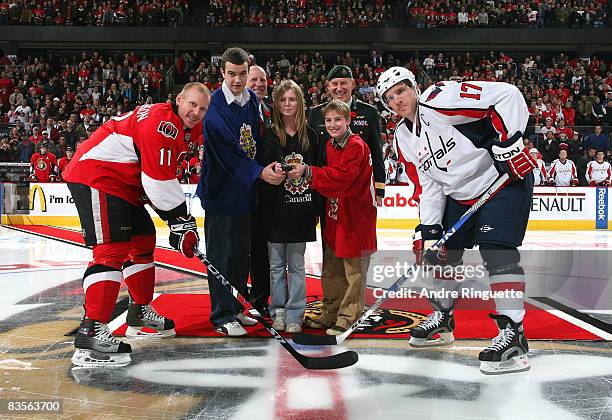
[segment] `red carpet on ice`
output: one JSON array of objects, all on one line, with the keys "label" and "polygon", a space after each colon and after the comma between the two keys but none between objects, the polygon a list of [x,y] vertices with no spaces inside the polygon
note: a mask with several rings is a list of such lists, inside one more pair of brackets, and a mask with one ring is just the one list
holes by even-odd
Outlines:
[{"label": "red carpet on ice", "polygon": [[[217,333],[208,319],[210,311],[210,300],[207,294],[162,294],[152,303],[156,310],[175,321],[177,336],[213,337],[222,335]],[[350,338],[409,338],[408,330],[425,317],[429,307],[425,299],[389,299],[383,307],[369,319],[369,324]],[[572,340],[602,340],[600,337],[549,312],[526,303],[527,312],[524,321],[527,339]],[[475,306],[481,309],[457,309],[455,315],[457,326],[455,333],[456,339],[477,339],[494,337],[497,333],[496,325],[486,315],[494,308],[481,301]],[[197,258],[187,259],[175,251],[158,247],[155,253],[155,261],[166,267],[172,267],[202,275],[207,271]],[[81,232],[46,226],[13,226],[18,229],[59,240],[83,245]],[[307,277],[308,315],[314,315],[319,311],[322,292],[319,279]],[[265,329],[259,325],[247,328],[250,336],[257,337],[270,337]],[[121,336],[124,332],[127,326],[123,325],[113,332]],[[369,289],[365,303],[371,303],[375,300]],[[316,332],[310,329],[305,332]]]}]

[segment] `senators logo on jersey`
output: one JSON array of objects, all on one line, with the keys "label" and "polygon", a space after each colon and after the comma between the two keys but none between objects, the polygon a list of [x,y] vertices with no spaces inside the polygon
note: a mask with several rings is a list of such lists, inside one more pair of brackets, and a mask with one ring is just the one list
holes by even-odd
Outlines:
[{"label": "senators logo on jersey", "polygon": [[40,158],[41,159],[38,159],[36,164],[36,168],[42,171],[46,170],[47,168],[47,163],[44,159]]},{"label": "senators logo on jersey", "polygon": [[177,138],[179,131],[177,127],[173,124],[171,122],[165,121],[160,121],[157,131],[166,137],[171,138],[174,140]]}]

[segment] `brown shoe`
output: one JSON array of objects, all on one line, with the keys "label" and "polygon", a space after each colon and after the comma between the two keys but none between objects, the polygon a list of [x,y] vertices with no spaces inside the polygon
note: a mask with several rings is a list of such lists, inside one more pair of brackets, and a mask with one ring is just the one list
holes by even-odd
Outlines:
[{"label": "brown shoe", "polygon": [[318,329],[324,329],[329,328],[329,325],[324,324],[317,319],[306,318],[304,321],[304,325],[309,328]]},{"label": "brown shoe", "polygon": [[341,327],[336,325],[331,327],[326,330],[326,335],[330,335],[335,336],[340,335],[346,331],[347,329],[348,328]]}]

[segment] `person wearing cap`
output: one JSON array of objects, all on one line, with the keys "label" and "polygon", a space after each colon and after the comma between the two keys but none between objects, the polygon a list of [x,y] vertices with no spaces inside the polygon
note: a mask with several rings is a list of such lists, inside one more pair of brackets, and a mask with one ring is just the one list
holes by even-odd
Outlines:
[{"label": "person wearing cap", "polygon": [[554,126],[552,117],[546,117],[545,121],[545,125],[541,128],[540,132],[545,139],[546,137],[548,132],[552,132],[555,137],[557,133],[557,129]]},{"label": "person wearing cap", "polygon": [[568,148],[567,143],[561,143],[559,146],[559,158],[557,159],[551,164],[548,177],[548,186],[578,186],[579,184],[578,176],[576,167],[573,161],[567,158],[568,154],[567,150]]},{"label": "person wearing cap", "polygon": [[40,128],[37,126],[36,126],[32,128],[32,134],[29,138],[29,141],[36,145],[42,140],[43,140],[43,137],[40,132]]},{"label": "person wearing cap", "polygon": [[[386,177],[382,153],[381,125],[378,111],[372,106],[352,96],[352,92],[355,86],[355,81],[350,68],[343,65],[336,65],[327,74],[328,90],[332,98],[347,103],[350,108],[350,115],[351,119],[350,128],[353,133],[358,134],[366,143],[370,149],[372,160],[377,204],[380,206],[384,197]],[[308,125],[313,128],[320,138],[320,165],[325,166],[326,160],[325,144],[330,138],[326,131],[322,109],[328,104],[325,103],[311,109],[308,118]]]},{"label": "person wearing cap", "polygon": [[534,147],[529,150],[529,152],[537,163],[537,168],[533,171],[534,177],[534,186],[541,186],[546,185],[548,179],[547,174],[546,167],[544,161],[540,158],[540,154],[538,150]]},{"label": "person wearing cap", "polygon": [[49,143],[46,139],[39,143],[39,152],[33,154],[30,163],[31,164],[30,179],[35,182],[47,182],[54,181],[57,174],[57,161],[55,155],[49,152]]},{"label": "person wearing cap", "polygon": [[66,156],[63,157],[59,159],[58,164],[58,177],[57,181],[62,183],[63,177],[62,175],[66,167],[70,162],[71,161],[74,154],[74,147],[70,146],[66,146],[65,150]]}]

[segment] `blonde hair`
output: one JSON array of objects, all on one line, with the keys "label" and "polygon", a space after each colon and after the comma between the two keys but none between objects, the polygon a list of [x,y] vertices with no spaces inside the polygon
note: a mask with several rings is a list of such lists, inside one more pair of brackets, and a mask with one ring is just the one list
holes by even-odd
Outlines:
[{"label": "blonde hair", "polygon": [[189,91],[192,89],[197,89],[198,92],[204,95],[209,96],[211,95],[210,91],[206,85],[202,83],[198,82],[190,82],[185,85],[179,94],[184,95]]},{"label": "blonde hair", "polygon": [[350,109],[348,105],[344,102],[334,99],[324,106],[322,110],[323,116],[326,116],[330,112],[336,112],[342,116],[348,121],[350,120]]},{"label": "blonde hair", "polygon": [[287,137],[283,120],[280,110],[282,96],[290,89],[295,94],[297,101],[297,110],[296,117],[297,133],[300,145],[304,151],[308,150],[310,145],[307,129],[305,109],[305,102],[303,94],[299,86],[292,80],[287,79],[280,82],[273,92],[273,127],[279,139],[281,146],[285,148],[287,141]]}]

